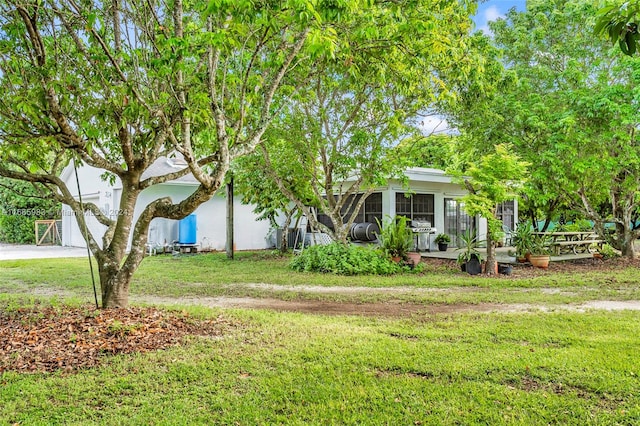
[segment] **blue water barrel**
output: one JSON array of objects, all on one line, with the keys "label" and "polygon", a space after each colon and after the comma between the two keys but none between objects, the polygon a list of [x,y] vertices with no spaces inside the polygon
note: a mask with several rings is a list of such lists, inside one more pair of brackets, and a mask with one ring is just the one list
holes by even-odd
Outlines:
[{"label": "blue water barrel", "polygon": [[197,240],[196,231],[196,214],[192,214],[179,221],[179,235],[178,242],[181,244],[195,244]]}]

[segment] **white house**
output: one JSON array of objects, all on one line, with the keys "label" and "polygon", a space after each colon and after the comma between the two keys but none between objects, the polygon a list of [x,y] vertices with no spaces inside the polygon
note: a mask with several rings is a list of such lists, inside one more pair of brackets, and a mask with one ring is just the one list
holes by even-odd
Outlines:
[{"label": "white house", "polygon": [[[196,238],[200,248],[211,250],[224,250],[226,242],[226,197],[222,194],[216,194],[213,198],[203,204],[193,213],[196,218]],[[83,202],[92,202],[114,218],[118,215],[119,202],[123,187],[117,177],[113,183],[101,178],[105,170],[85,166],[77,168]],[[238,250],[263,249],[271,247],[271,242],[267,238],[270,232],[270,225],[268,221],[257,221],[253,210],[253,206],[242,204],[239,197],[234,197],[234,241]],[[147,188],[140,195],[134,213],[134,221],[149,203],[161,197],[170,196],[175,203],[183,200],[197,188],[198,182],[191,174],[179,179]],[[179,221],[157,218],[151,222],[149,233],[149,244],[154,245],[169,244],[179,239]],[[85,242],[72,211],[68,206],[63,206],[62,217],[62,246],[86,247]],[[164,174],[186,166],[180,160],[163,158],[149,168],[142,177]],[[61,176],[74,196],[78,194],[73,167],[67,167]],[[87,223],[94,236],[101,236],[106,228],[94,218],[89,216]]]},{"label": "white house", "polygon": [[[382,220],[387,216],[403,215],[412,220],[427,223],[439,233],[449,234],[452,239],[452,246],[456,246],[456,237],[469,228],[475,229],[480,239],[484,239],[486,234],[486,219],[472,218],[465,213],[460,201],[466,192],[441,170],[425,168],[412,168],[407,171],[409,191],[399,181],[391,180],[386,186],[378,188],[366,200],[355,222],[376,222],[375,218]],[[218,194],[195,210],[196,241],[202,249],[224,250],[226,241],[226,198]],[[234,241],[238,250],[264,249],[272,247],[276,242],[268,221],[258,221],[253,211],[254,206],[241,204],[239,197],[235,197],[234,218]],[[85,166],[77,169],[83,201],[94,203],[114,218],[118,213],[118,203],[122,188],[117,178],[112,184],[101,178],[103,171],[92,167]],[[170,196],[175,203],[185,198],[194,191],[198,184],[190,174],[174,181],[153,186],[143,191],[140,196],[134,214],[135,219],[147,204],[161,197]],[[157,218],[152,221],[149,231],[149,243],[153,245],[163,245],[179,240],[179,221]],[[84,247],[85,243],[73,214],[68,207],[63,206],[62,245]],[[185,166],[179,160],[163,159],[157,161],[146,173],[150,175],[163,174]],[[498,211],[506,226],[512,230],[517,220],[517,202],[511,201],[500,206]],[[73,195],[77,196],[74,169],[69,166],[62,175]],[[93,218],[89,218],[88,225],[95,235],[101,235],[105,228]],[[435,249],[432,237],[427,245],[422,239],[421,245],[423,249]],[[327,218],[319,214],[318,219],[328,225]]]},{"label": "white house", "polygon": [[[450,235],[452,242],[451,246],[456,246],[457,236],[469,229],[475,230],[480,241],[486,239],[487,223],[485,219],[470,217],[465,213],[463,203],[459,200],[468,192],[463,187],[453,182],[451,176],[446,175],[443,170],[428,168],[411,168],[406,171],[409,189],[403,186],[401,182],[396,180],[390,180],[386,186],[377,188],[365,201],[364,205],[355,222],[376,222],[376,218],[381,221],[387,216],[403,215],[413,220],[429,224],[438,233],[444,233]],[[498,215],[503,221],[506,228],[513,230],[518,217],[517,201],[513,200],[502,204],[498,206]],[[331,225],[328,219],[319,214],[319,220],[326,224]],[[429,249],[436,249],[433,238],[429,238]]]}]

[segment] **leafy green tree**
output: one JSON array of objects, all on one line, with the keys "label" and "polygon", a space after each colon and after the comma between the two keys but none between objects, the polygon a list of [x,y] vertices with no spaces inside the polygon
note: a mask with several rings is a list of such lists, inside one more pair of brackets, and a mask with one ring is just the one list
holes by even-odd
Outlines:
[{"label": "leafy green tree", "polygon": [[396,149],[395,155],[399,157],[400,164],[405,164],[409,167],[419,167],[434,168],[444,170],[457,161],[457,136],[448,134],[434,134],[426,136],[422,135],[406,138],[399,143]]},{"label": "leafy green tree", "polygon": [[[531,164],[529,177],[523,191],[523,212],[535,222],[541,213],[549,220],[564,211],[576,211],[594,221],[602,237],[609,237],[605,229],[606,222],[615,222],[616,232],[610,238],[612,244],[628,256],[634,256],[633,244],[638,234],[634,228],[639,202],[635,189],[640,184],[637,163],[638,150],[634,135],[637,124],[637,56],[630,58],[617,54],[582,29],[593,22],[595,11],[594,4],[578,1],[530,1],[525,12],[510,11],[504,19],[490,24],[495,38],[485,48],[487,63],[484,84],[468,85],[460,97],[460,108],[452,111],[449,121],[462,131],[460,154],[468,159],[481,156],[491,144],[510,143],[522,159]],[[504,68],[491,65],[497,60],[504,64]]]},{"label": "leafy green tree", "polygon": [[[4,0],[0,2],[0,132],[0,176],[38,184],[47,189],[50,197],[71,207],[82,230],[86,210],[108,229],[103,236],[88,235],[87,242],[98,263],[103,307],[127,306],[130,280],[142,260],[150,222],[154,218],[182,219],[210,198],[221,186],[232,161],[254,150],[274,117],[287,105],[290,98],[309,79],[313,60],[332,53],[340,43],[334,28],[341,18],[368,9],[370,1],[312,2],[295,0],[251,2],[227,0],[212,0],[208,2],[141,2],[49,0]],[[59,175],[73,157],[81,163],[105,170],[106,175],[121,182],[123,189],[118,205],[122,213],[115,218],[104,214],[93,204],[80,205]],[[196,190],[180,203],[165,197],[147,204],[134,222],[133,213],[141,191],[190,173],[200,182]],[[158,160],[175,152],[183,156],[188,166],[165,175],[155,176],[144,173]],[[127,254],[127,243],[131,237],[131,249]]]},{"label": "leafy green tree", "polygon": [[528,163],[520,160],[517,154],[513,153],[513,147],[500,144],[494,147],[494,151],[482,156],[476,161],[468,164],[463,171],[459,171],[455,174],[457,181],[465,186],[469,193],[462,198],[466,210],[471,216],[479,215],[486,218],[488,227],[486,239],[487,249],[486,274],[494,274],[496,262],[495,251],[496,243],[503,233],[502,221],[496,217],[496,209],[498,204],[516,198],[526,178]]},{"label": "leafy green tree", "polygon": [[[423,0],[416,2],[380,2],[370,11],[362,11],[351,16],[349,21],[337,29],[341,43],[332,59],[316,62],[316,71],[308,84],[277,122],[262,148],[269,177],[277,186],[309,219],[313,228],[322,230],[336,241],[345,241],[350,228],[367,196],[387,179],[401,174],[405,166],[393,153],[398,140],[418,135],[416,119],[421,112],[433,106],[437,100],[451,100],[450,76],[468,75],[477,65],[467,57],[466,44],[471,25],[469,17],[476,6],[473,2]],[[302,200],[291,185],[292,167],[296,177],[309,185],[314,201]],[[316,208],[331,220],[331,227],[317,221],[312,208]]]},{"label": "leafy green tree", "polygon": [[530,202],[536,205],[563,205],[580,212],[593,221],[603,237],[607,236],[604,226],[607,221],[615,223],[616,231],[610,242],[627,256],[634,256],[633,243],[638,235],[633,226],[640,202],[636,190],[640,183],[640,171],[637,160],[640,153],[635,135],[638,124],[637,105],[639,95],[637,83],[638,57],[623,57],[581,29],[594,23],[595,7],[591,3],[579,1],[532,1],[525,12],[510,11],[506,18],[492,25],[495,43],[502,53],[506,66],[515,76],[512,83],[497,94],[491,104],[494,112],[502,117],[504,135],[510,138],[515,148],[522,158],[532,164],[529,182],[525,191]]},{"label": "leafy green tree", "polygon": [[[236,185],[244,203],[255,205],[254,213],[258,214],[258,220],[269,220],[272,227],[288,229],[294,219],[299,219],[301,213],[298,207],[293,203],[278,188],[276,183],[271,179],[264,159],[261,153],[257,152],[239,159],[235,164],[234,172]],[[308,204],[313,202],[308,184],[297,172],[295,162],[285,161],[277,167],[288,168],[287,185],[296,195],[299,199],[304,200]],[[285,252],[288,248],[288,232],[282,232],[280,244],[280,251]],[[278,223],[278,219],[284,216],[283,224]]]},{"label": "leafy green tree", "polygon": [[35,220],[48,219],[57,219],[60,215],[60,205],[54,201],[42,198],[43,194],[43,189],[25,182],[17,182],[4,178],[0,178],[0,241],[11,243],[35,243],[34,226]]},{"label": "leafy green tree", "polygon": [[640,6],[640,1],[627,1],[619,2],[607,5],[598,10],[596,22],[594,28],[595,34],[605,34],[614,44],[618,43],[620,50],[625,54],[631,56],[637,53],[640,40],[639,26]]}]

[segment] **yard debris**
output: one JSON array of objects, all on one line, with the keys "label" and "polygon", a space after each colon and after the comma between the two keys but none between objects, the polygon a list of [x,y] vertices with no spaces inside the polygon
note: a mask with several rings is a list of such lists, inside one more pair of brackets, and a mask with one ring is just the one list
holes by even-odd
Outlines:
[{"label": "yard debris", "polygon": [[97,310],[92,306],[77,308],[66,306],[48,306],[37,304],[28,308],[13,308],[0,304],[0,373],[11,370],[25,372],[50,372],[58,370],[71,371],[98,365],[109,355],[147,352],[182,344],[187,336],[221,336],[232,327],[232,323],[221,316],[210,320],[203,320],[190,317],[187,313],[180,313],[152,308],[131,307],[126,309],[107,309]]}]

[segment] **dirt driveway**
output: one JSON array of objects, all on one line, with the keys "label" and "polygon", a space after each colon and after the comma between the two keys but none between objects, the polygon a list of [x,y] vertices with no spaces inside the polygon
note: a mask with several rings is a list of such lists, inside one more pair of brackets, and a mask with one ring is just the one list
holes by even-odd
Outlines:
[{"label": "dirt driveway", "polygon": [[[132,304],[165,306],[178,305],[197,305],[218,308],[264,309],[285,312],[331,315],[351,315],[377,317],[403,317],[476,312],[495,313],[524,312],[585,312],[593,310],[616,311],[627,310],[640,311],[640,300],[594,300],[576,304],[512,303],[474,303],[428,304],[415,303],[391,299],[384,302],[365,302],[318,300],[311,300],[304,298],[288,298],[284,300],[268,294],[261,298],[224,296],[217,297],[195,296],[170,297],[131,294],[130,300]],[[262,283],[244,284],[262,291],[278,293],[285,291],[314,294],[335,294],[352,296],[363,295],[435,292],[441,293],[479,291],[475,288],[426,288],[396,287],[380,288],[358,287],[289,286]],[[75,257],[86,256],[86,249],[61,247],[11,246],[0,243],[0,260],[54,257]],[[606,263],[592,259],[585,259],[572,263],[560,262],[550,266],[550,270],[572,273],[579,273],[585,270],[606,270],[619,268],[618,262]],[[46,286],[26,288],[24,292],[34,296],[76,297],[79,295],[60,289],[56,289]],[[517,274],[522,277],[539,275],[543,273],[535,268],[522,267]],[[560,292],[564,289],[547,288],[542,290],[551,293]],[[640,268],[640,260],[631,262]],[[630,264],[628,260],[620,260],[619,263]],[[4,290],[0,284],[0,293]],[[91,304],[93,298],[86,301]]]},{"label": "dirt driveway", "polygon": [[186,305],[193,305],[220,308],[262,309],[285,312],[326,315],[350,315],[372,317],[384,317],[391,318],[421,316],[439,314],[478,313],[559,312],[585,312],[597,310],[606,311],[640,311],[640,301],[636,300],[621,301],[607,300],[597,300],[585,302],[580,304],[548,305],[541,303],[522,303],[518,304],[484,303],[424,304],[395,301],[359,303],[318,300],[283,300],[271,298],[231,297],[190,297],[170,298],[145,295],[145,296],[131,296],[131,303],[157,306]]}]

